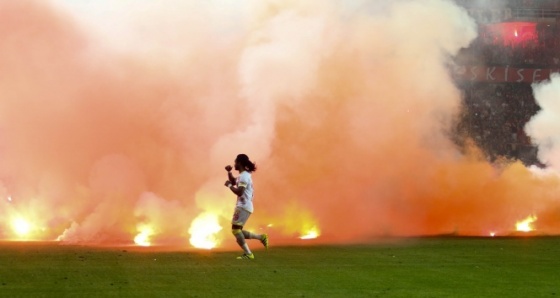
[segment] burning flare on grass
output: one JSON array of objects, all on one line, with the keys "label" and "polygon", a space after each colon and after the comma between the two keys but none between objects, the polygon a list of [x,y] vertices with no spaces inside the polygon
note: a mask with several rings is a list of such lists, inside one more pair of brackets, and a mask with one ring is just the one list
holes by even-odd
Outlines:
[{"label": "burning flare on grass", "polygon": [[214,248],[219,245],[220,241],[217,236],[217,233],[223,230],[219,223],[219,219],[217,215],[211,212],[205,212],[196,217],[193,221],[188,231],[191,236],[189,241],[192,246],[196,248],[206,249],[210,249]]},{"label": "burning flare on grass", "polygon": [[315,226],[305,230],[300,237],[300,239],[304,240],[315,239],[319,237],[320,235],[320,230]]},{"label": "burning flare on grass", "polygon": [[538,218],[534,215],[531,215],[525,219],[516,223],[516,230],[520,232],[529,232],[534,231],[534,229],[532,225],[537,219]]},{"label": "burning flare on grass", "polygon": [[142,226],[139,228],[139,232],[134,239],[135,244],[139,245],[140,246],[149,246],[151,245],[150,238],[153,234],[153,230],[151,227],[147,226]]},{"label": "burning flare on grass", "polygon": [[12,228],[15,234],[19,236],[20,237],[25,237],[29,235],[33,228],[33,226],[30,222],[25,219],[21,217],[16,217],[12,222]]}]

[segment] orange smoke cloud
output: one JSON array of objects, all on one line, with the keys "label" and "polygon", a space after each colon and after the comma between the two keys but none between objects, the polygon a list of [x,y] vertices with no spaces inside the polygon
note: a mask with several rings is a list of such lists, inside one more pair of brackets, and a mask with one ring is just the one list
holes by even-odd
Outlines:
[{"label": "orange smoke cloud", "polygon": [[[14,200],[4,200],[0,222],[3,238],[19,238],[10,230],[11,220],[22,218],[33,222],[35,239],[57,239],[67,242],[98,243],[188,244],[193,234],[188,229],[211,217],[214,235],[194,241],[223,243],[229,232],[227,226],[234,199],[223,187],[224,166],[242,151],[257,161],[255,211],[247,228],[270,231],[276,243],[292,243],[313,232],[326,242],[359,241],[378,235],[419,235],[449,233],[484,235],[514,232],[516,222],[535,214],[534,228],[545,233],[558,233],[559,202],[555,193],[560,181],[556,172],[528,169],[519,163],[489,164],[478,157],[473,147],[464,155],[448,137],[460,108],[460,95],[448,73],[449,58],[475,38],[476,26],[466,13],[449,1],[437,0],[356,2],[340,1],[212,1],[198,5],[188,1],[149,2],[77,1],[54,0],[50,2],[28,0],[0,2],[0,90],[0,196]],[[217,217],[224,228],[214,225]]]}]

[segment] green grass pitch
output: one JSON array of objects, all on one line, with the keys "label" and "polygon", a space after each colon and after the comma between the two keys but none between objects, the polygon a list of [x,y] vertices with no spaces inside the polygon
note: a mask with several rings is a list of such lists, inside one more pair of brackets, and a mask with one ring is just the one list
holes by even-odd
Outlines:
[{"label": "green grass pitch", "polygon": [[560,237],[512,238],[443,238],[388,240],[366,245],[271,247],[270,251],[255,250],[256,260],[236,260],[237,252],[164,251],[130,248],[98,248],[40,243],[0,243],[0,296],[5,297],[560,297]]}]

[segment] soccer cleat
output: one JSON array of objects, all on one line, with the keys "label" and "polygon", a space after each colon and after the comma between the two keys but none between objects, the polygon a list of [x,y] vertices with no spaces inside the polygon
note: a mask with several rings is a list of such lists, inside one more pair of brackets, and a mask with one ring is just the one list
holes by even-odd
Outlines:
[{"label": "soccer cleat", "polygon": [[253,253],[249,254],[244,254],[236,258],[239,259],[251,259],[251,260],[255,258]]},{"label": "soccer cleat", "polygon": [[269,241],[268,236],[267,234],[263,234],[262,237],[262,239],[260,240],[263,245],[267,250],[269,246]]}]

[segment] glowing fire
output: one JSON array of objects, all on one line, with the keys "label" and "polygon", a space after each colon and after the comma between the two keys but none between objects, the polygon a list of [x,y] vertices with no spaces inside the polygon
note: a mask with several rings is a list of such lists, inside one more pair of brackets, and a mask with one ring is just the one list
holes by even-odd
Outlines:
[{"label": "glowing fire", "polygon": [[140,233],[136,235],[134,239],[135,244],[139,245],[140,246],[149,246],[151,245],[150,238],[153,234],[153,229],[147,226],[143,226],[139,228]]},{"label": "glowing fire", "polygon": [[300,239],[306,240],[310,239],[314,239],[319,237],[320,233],[319,229],[315,226],[313,226],[313,227],[303,232],[301,237],[300,235]]},{"label": "glowing fire", "polygon": [[33,225],[28,221],[23,218],[19,217],[13,220],[11,225],[13,230],[18,236],[23,237],[27,236],[31,231],[33,229]]},{"label": "glowing fire", "polygon": [[514,32],[514,36],[517,37],[518,37],[518,33],[517,28]]},{"label": "glowing fire", "polygon": [[216,214],[208,212],[204,212],[194,219],[188,231],[191,236],[190,239],[190,244],[194,247],[204,249],[210,249],[214,248],[218,245],[220,241],[217,237],[217,233],[223,230],[219,223],[218,217]]},{"label": "glowing fire", "polygon": [[537,219],[538,218],[534,215],[531,215],[525,219],[516,223],[516,230],[520,232],[529,232],[534,230],[534,228],[532,226],[532,225]]}]

